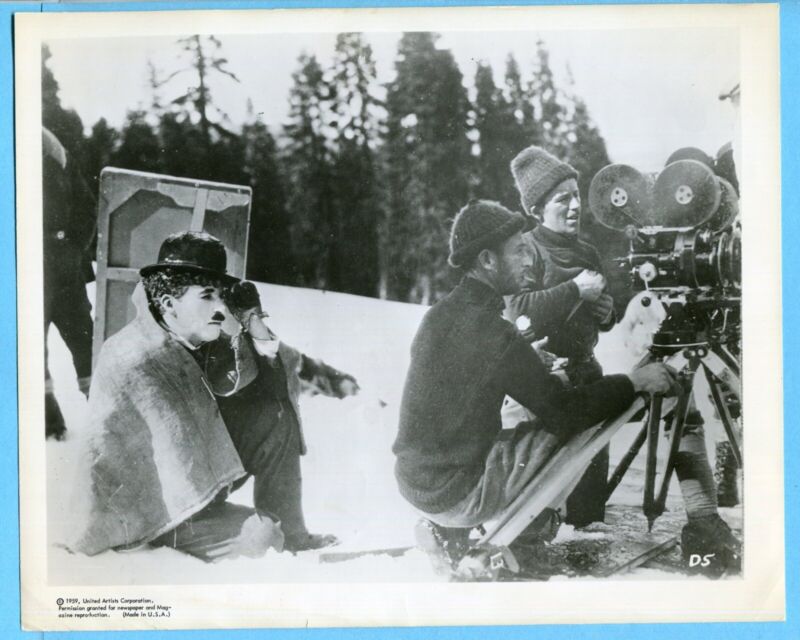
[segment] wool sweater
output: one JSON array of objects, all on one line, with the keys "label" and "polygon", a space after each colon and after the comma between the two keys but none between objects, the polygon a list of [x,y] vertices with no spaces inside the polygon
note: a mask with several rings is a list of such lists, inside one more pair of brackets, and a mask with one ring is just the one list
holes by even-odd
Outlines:
[{"label": "wool sweater", "polygon": [[578,286],[571,280],[585,269],[602,272],[601,261],[594,247],[576,238],[557,233],[539,224],[529,235],[534,253],[534,264],[532,270],[533,287],[506,299],[509,319],[514,321],[523,314],[529,318],[537,340],[548,336],[547,350],[560,357],[579,359],[591,356],[597,343],[599,331],[606,331],[614,325],[614,315],[603,325],[593,316],[590,303],[580,301]]},{"label": "wool sweater", "polygon": [[607,376],[595,383],[578,388],[567,388],[554,376],[550,375],[535,352],[511,323],[502,318],[503,300],[493,289],[468,276],[444,299],[428,310],[413,341],[410,366],[405,383],[401,407],[399,430],[393,449],[397,457],[395,471],[401,494],[414,506],[427,513],[441,512],[457,504],[477,483],[483,471],[485,460],[501,428],[500,409],[507,394],[532,411],[546,428],[566,439],[578,431],[623,411],[634,400],[633,388],[628,376]]}]

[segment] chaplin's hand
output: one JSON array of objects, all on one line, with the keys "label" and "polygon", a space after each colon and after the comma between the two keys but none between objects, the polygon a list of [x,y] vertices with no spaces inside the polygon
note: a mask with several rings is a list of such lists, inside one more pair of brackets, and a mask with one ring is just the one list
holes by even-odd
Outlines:
[{"label": "chaplin's hand", "polygon": [[279,552],[283,551],[285,538],[279,522],[273,520],[268,517],[255,513],[244,521],[240,533],[234,538],[213,546],[206,552],[211,562],[218,562],[224,559],[232,559],[242,556],[253,558],[259,558],[265,555],[268,550],[272,548]]},{"label": "chaplin's hand", "polygon": [[233,314],[246,330],[248,328],[249,322],[253,315],[261,315],[262,311],[260,297],[258,292],[254,284],[248,281],[241,281],[231,286],[227,291],[225,297],[225,301],[232,314]]},{"label": "chaplin's hand", "polygon": [[245,521],[243,526],[234,546],[234,554],[252,558],[257,558],[263,556],[269,548],[274,548],[279,552],[283,550],[284,542],[284,535],[279,523],[272,520],[268,517],[256,513]]},{"label": "chaplin's hand", "polygon": [[250,336],[256,340],[269,342],[273,344],[262,344],[259,352],[269,357],[274,357],[278,347],[277,339],[262,319],[268,315],[262,309],[259,294],[254,284],[244,280],[232,286],[226,293],[225,299],[231,313]]},{"label": "chaplin's hand", "polygon": [[225,294],[225,302],[233,315],[241,322],[246,317],[255,312],[261,314],[261,299],[254,284],[245,280],[241,280],[229,288]]}]

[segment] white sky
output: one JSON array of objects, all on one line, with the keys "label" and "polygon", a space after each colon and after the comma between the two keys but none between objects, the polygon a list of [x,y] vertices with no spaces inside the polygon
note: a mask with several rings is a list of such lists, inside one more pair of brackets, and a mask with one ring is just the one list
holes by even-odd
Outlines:
[{"label": "white sky", "polygon": [[[497,82],[501,84],[508,52],[514,53],[526,78],[535,58],[535,43],[541,36],[551,54],[551,67],[563,87],[568,64],[575,81],[575,92],[583,98],[606,141],[612,160],[632,165],[643,171],[658,171],[670,153],[681,146],[696,146],[713,155],[721,145],[733,139],[737,118],[729,102],[719,102],[718,95],[738,82],[738,40],[734,30],[678,29],[609,31],[587,30],[530,32],[443,33],[438,46],[452,50],[464,76],[465,85],[471,88],[477,60],[491,63]],[[112,126],[120,127],[129,109],[149,106],[151,98],[147,83],[146,61],[150,58],[164,75],[177,68],[179,50],[172,38],[92,38],[50,41],[50,65],[61,88],[62,105],[77,110],[87,128],[104,116]],[[273,128],[285,119],[292,72],[297,69],[297,56],[303,51],[316,54],[322,65],[330,61],[336,35],[302,33],[258,36],[221,36],[222,54],[229,59],[229,68],[242,80],[240,85],[220,76],[212,85],[213,98],[237,125],[244,120],[247,98],[251,98],[256,112]],[[399,33],[367,34],[375,56],[380,83],[392,80]],[[191,76],[184,73],[163,89],[164,100],[179,95]]]}]

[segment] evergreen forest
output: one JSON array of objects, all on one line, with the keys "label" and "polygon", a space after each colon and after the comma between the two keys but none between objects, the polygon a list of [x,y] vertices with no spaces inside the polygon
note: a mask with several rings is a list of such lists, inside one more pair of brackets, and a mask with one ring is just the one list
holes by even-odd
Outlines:
[{"label": "evergreen forest", "polygon": [[[103,120],[84,124],[76,112],[61,106],[58,82],[49,68],[50,51],[44,48],[42,81],[43,123],[59,138],[81,168],[88,184],[97,194],[100,171],[107,166],[250,186],[253,190],[247,276],[258,281],[335,291],[430,305],[451,290],[458,276],[446,265],[448,236],[454,214],[471,198],[495,199],[515,211],[521,207],[508,164],[523,147],[537,143],[579,170],[584,203],[582,233],[601,246],[605,239],[588,212],[586,193],[593,174],[610,162],[603,138],[568,76],[562,87],[556,83],[544,41],[532,46],[533,64],[529,77],[523,77],[517,60],[509,53],[502,71],[478,61],[470,90],[451,51],[439,47],[437,33],[411,32],[401,36],[394,61],[395,75],[389,83],[379,85],[372,48],[361,33],[339,33],[332,62],[324,64],[313,55],[301,54],[294,63],[286,123],[276,128],[263,123],[249,104],[247,121],[236,126],[217,106],[208,79],[221,76],[232,85],[241,82],[225,57],[221,41],[213,36],[192,36],[174,42],[186,65],[167,74],[149,63],[150,106],[130,110],[120,130]],[[180,85],[182,94],[168,102],[163,99],[164,87]]]}]

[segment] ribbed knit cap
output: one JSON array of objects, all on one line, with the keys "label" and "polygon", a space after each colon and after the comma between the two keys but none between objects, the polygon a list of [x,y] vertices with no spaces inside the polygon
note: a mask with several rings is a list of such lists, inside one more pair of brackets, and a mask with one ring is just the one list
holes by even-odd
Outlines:
[{"label": "ribbed knit cap", "polygon": [[577,171],[570,165],[561,161],[540,147],[530,146],[519,153],[511,162],[511,169],[522,204],[527,214],[532,215],[534,206],[555,187],[564,180],[578,177]]},{"label": "ribbed knit cap", "polygon": [[510,237],[527,226],[526,220],[521,214],[512,212],[496,202],[485,200],[471,200],[455,217],[451,230],[449,264],[454,267],[461,268],[465,266],[484,249],[492,247],[497,243]]}]

